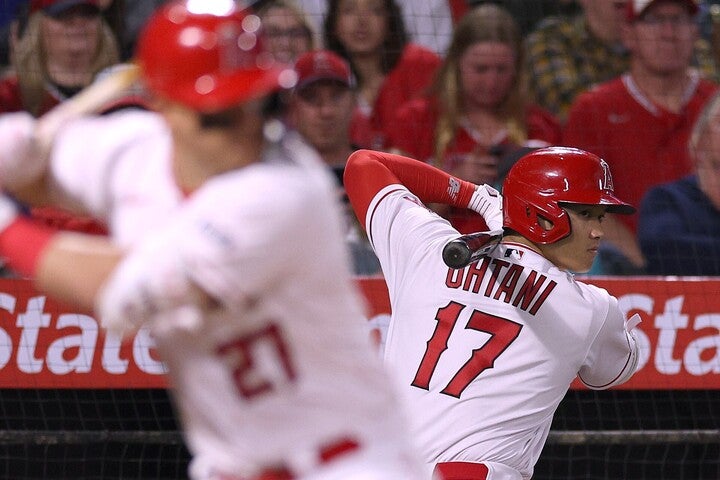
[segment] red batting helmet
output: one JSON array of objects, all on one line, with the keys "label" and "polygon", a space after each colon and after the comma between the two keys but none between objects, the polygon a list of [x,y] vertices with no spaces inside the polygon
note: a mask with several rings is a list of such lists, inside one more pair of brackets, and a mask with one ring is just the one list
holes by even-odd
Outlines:
[{"label": "red batting helmet", "polygon": [[229,108],[269,93],[279,88],[292,88],[297,78],[292,68],[274,62],[269,54],[262,53],[260,45],[260,19],[248,10],[237,7],[235,0],[186,0],[170,2],[157,11],[149,20],[138,40],[137,61],[141,68],[146,85],[151,92],[178,102],[198,111],[209,113]]},{"label": "red batting helmet", "polygon": [[[532,152],[520,158],[510,170],[503,184],[503,225],[519,233],[533,242],[540,244],[553,243],[569,235],[571,230],[567,213],[561,208],[561,204],[573,204],[606,205],[609,213],[630,214],[635,212],[635,208],[619,199],[614,195],[612,178],[609,167],[606,162],[594,154],[578,149],[563,147],[547,147]],[[552,227],[548,231],[538,223],[539,216],[552,222]]]}]

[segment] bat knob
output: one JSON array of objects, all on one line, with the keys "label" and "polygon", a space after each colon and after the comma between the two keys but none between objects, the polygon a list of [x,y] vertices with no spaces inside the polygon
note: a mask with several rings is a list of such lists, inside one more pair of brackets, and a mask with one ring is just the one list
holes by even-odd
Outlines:
[{"label": "bat knob", "polygon": [[444,263],[449,267],[455,269],[460,269],[465,267],[471,262],[472,252],[465,242],[458,240],[447,243],[443,249],[442,256]]}]

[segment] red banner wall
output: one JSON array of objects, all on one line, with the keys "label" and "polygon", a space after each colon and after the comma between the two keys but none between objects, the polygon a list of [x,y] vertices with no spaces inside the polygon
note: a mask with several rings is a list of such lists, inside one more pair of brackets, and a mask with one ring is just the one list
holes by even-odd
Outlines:
[{"label": "red banner wall", "polygon": [[[154,350],[152,341],[146,331],[141,331],[132,338],[121,343],[118,338],[104,334],[92,316],[76,313],[35,292],[29,282],[18,280],[0,280],[0,388],[161,388],[166,386],[163,367]],[[640,360],[641,368],[628,383],[618,388],[635,389],[720,389],[720,279],[633,277],[611,278],[591,277],[584,280],[604,288],[617,297],[627,315],[639,313],[643,319],[638,336],[643,353]],[[358,284],[368,301],[368,317],[376,338],[381,342],[390,311],[386,287],[382,279],[358,279]]]}]

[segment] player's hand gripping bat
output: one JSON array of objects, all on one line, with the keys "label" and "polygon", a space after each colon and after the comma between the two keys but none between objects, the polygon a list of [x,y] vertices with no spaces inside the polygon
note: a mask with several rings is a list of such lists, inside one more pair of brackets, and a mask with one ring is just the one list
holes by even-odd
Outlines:
[{"label": "player's hand gripping bat", "polygon": [[35,147],[42,158],[46,158],[53,142],[62,125],[71,120],[85,115],[98,112],[109,102],[122,96],[127,90],[139,77],[139,67],[132,64],[125,64],[116,69],[103,78],[93,83],[74,96],[64,101],[38,119],[35,129],[34,136]]},{"label": "player's hand gripping bat", "polygon": [[489,231],[478,232],[461,236],[447,243],[443,249],[442,256],[444,263],[449,267],[455,269],[461,269],[483,256],[488,254],[494,250],[500,242],[502,238],[502,230],[493,230]]}]

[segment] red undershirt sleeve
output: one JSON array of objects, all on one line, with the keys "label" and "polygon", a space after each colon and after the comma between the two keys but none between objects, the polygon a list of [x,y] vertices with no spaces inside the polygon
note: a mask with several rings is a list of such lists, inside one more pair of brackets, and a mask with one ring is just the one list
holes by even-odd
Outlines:
[{"label": "red undershirt sleeve", "polygon": [[0,256],[4,257],[9,267],[15,272],[24,277],[31,278],[35,276],[40,258],[53,237],[58,233],[56,230],[40,225],[25,217],[18,217],[0,233]]},{"label": "red undershirt sleeve", "polygon": [[426,163],[410,158],[393,154],[368,150],[358,150],[349,157],[344,174],[345,190],[356,214],[363,224],[370,204],[377,193],[387,186],[395,184],[403,185],[424,203],[440,203],[462,208],[466,208],[476,187],[470,182],[462,180]]}]

